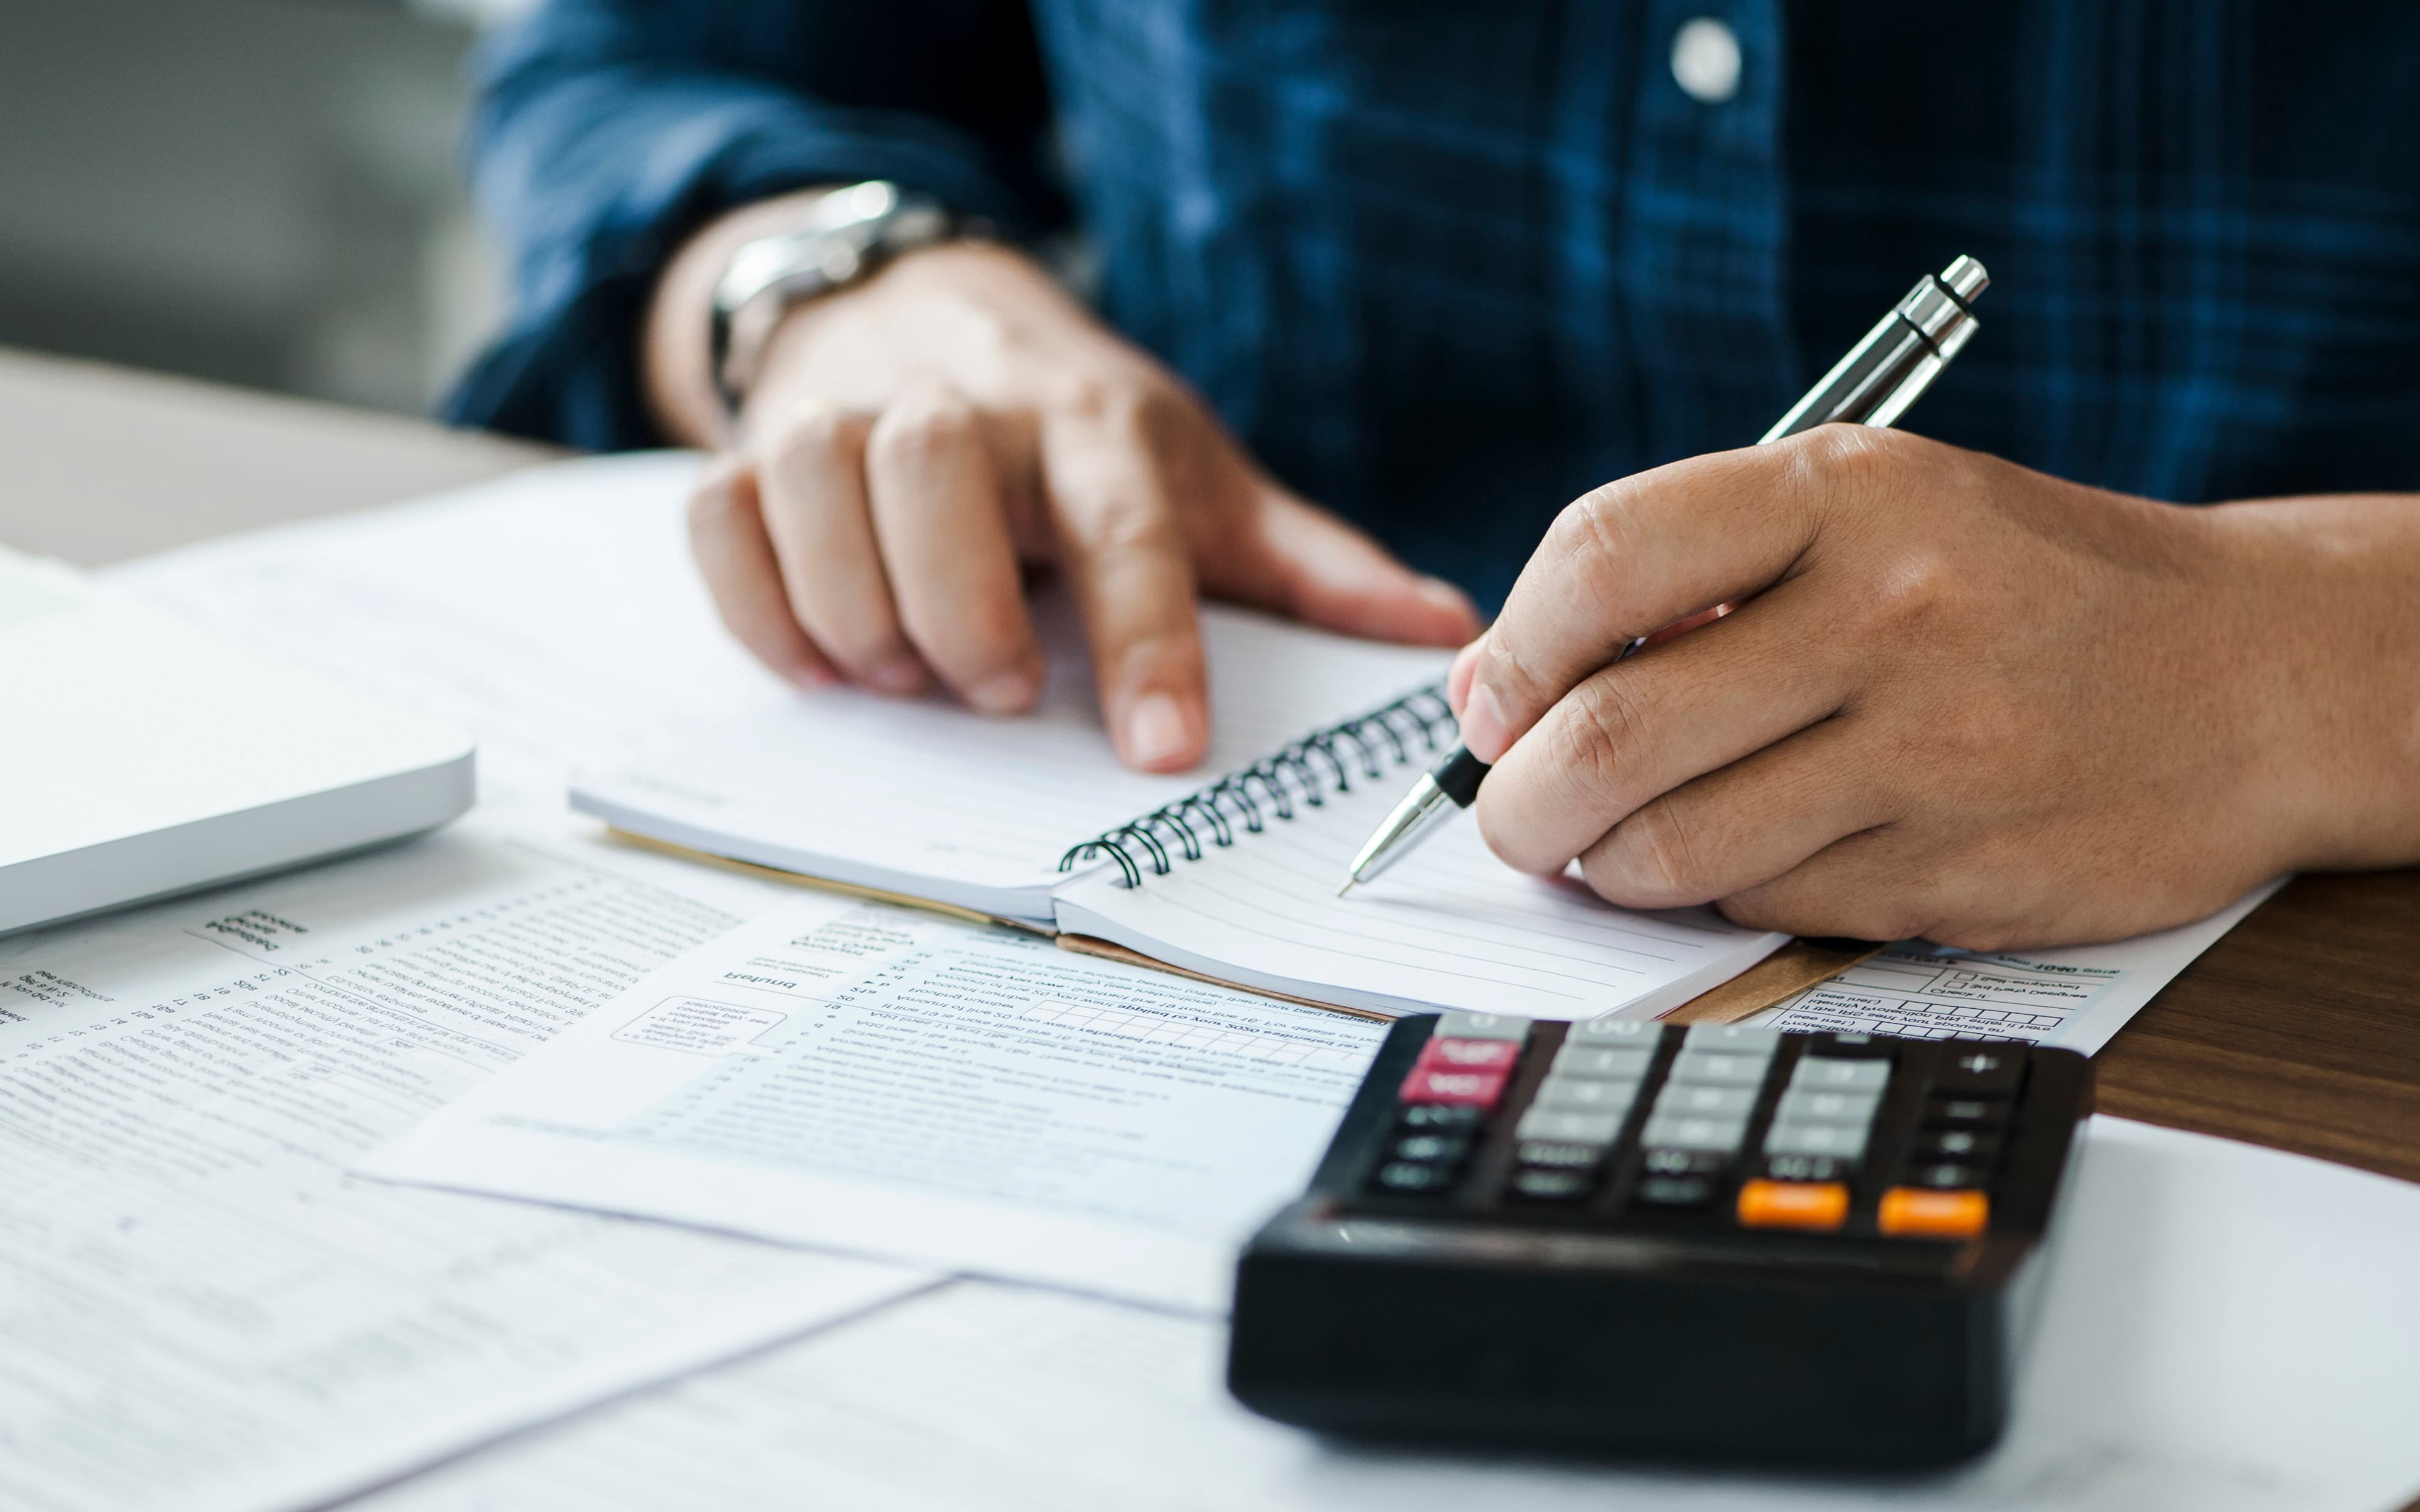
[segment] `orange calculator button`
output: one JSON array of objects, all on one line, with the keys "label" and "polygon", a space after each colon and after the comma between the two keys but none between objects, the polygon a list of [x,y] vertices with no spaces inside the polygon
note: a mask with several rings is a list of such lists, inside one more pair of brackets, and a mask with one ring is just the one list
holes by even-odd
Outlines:
[{"label": "orange calculator button", "polygon": [[1878,1212],[1878,1227],[1883,1235],[1943,1239],[1966,1239],[1981,1233],[1986,1227],[1989,1212],[1988,1197],[1983,1192],[1971,1190],[1930,1190],[1894,1186],[1884,1194]]},{"label": "orange calculator button", "polygon": [[1739,1223],[1745,1227],[1830,1230],[1841,1227],[1849,1209],[1848,1186],[1838,1182],[1799,1182],[1760,1179],[1747,1181],[1740,1189],[1736,1211]]}]

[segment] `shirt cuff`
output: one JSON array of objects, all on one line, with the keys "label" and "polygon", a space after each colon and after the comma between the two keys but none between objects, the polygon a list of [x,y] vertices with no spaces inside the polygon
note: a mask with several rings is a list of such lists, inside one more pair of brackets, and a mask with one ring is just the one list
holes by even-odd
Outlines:
[{"label": "shirt cuff", "polygon": [[592,79],[571,98],[548,102],[476,147],[480,197],[514,249],[514,312],[504,332],[473,362],[441,406],[446,421],[601,451],[660,444],[639,383],[640,333],[646,301],[666,261],[697,225],[742,204],[815,184],[887,178],[992,221],[1013,237],[1037,233],[1047,213],[1033,186],[1016,186],[983,145],[924,116],[815,105],[783,92],[714,79],[677,88],[656,83],[639,100]]}]

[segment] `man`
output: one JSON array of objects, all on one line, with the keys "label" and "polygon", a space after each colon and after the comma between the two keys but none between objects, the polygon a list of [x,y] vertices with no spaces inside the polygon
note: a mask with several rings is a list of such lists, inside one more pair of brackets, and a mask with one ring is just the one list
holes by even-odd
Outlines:
[{"label": "man", "polygon": [[[691,511],[697,560],[731,628],[759,657],[809,687],[844,680],[904,697],[939,685],[985,713],[1025,708],[1041,675],[1021,575],[1046,563],[1068,579],[1091,634],[1110,738],[1136,766],[1182,770],[1207,740],[1195,595],[1224,595],[1358,634],[1455,645],[1481,628],[1466,591],[1503,610],[1456,663],[1451,687],[1471,748],[1496,764],[1478,819],[1498,855],[1637,906],[1714,903],[1744,923],[1989,948],[2115,937],[2198,917],[2280,871],[2420,859],[2420,10],[2075,0],[1964,8],[1886,3],[1396,5],[1121,0],[556,0],[490,50],[477,146],[482,196],[516,248],[520,316],[456,398],[458,418],[605,447],[670,440],[721,452]],[[1994,273],[1981,334],[1899,434],[1838,427],[1741,451],[1918,275],[1964,252]],[[815,297],[729,307],[766,255],[833,256],[823,233],[868,179],[951,230],[838,264]],[[1038,248],[1074,227],[1098,256],[1098,316],[1046,273]],[[1626,640],[1727,601],[1741,610],[1613,667]]]}]

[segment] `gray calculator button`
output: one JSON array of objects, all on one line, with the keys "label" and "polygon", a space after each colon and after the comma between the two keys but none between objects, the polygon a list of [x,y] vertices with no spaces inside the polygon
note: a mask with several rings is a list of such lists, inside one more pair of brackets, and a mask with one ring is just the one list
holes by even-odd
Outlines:
[{"label": "gray calculator button", "polygon": [[1515,1147],[1516,1160],[1521,1165],[1535,1168],[1591,1170],[1603,1161],[1607,1147],[1603,1144],[1544,1140],[1520,1140]]},{"label": "gray calculator button", "polygon": [[1631,1199],[1636,1203],[1652,1208],[1686,1209],[1704,1207],[1711,1199],[1715,1187],[1708,1178],[1699,1176],[1650,1177],[1640,1180]]},{"label": "gray calculator button", "polygon": [[1668,1085],[1658,1096],[1654,1108],[1655,1116],[1699,1116],[1744,1119],[1752,1109],[1758,1095],[1757,1088],[1693,1085]]},{"label": "gray calculator button", "polygon": [[1713,1053],[1686,1050],[1674,1060],[1669,1079],[1676,1084],[1755,1087],[1761,1084],[1770,1061],[1769,1056]]},{"label": "gray calculator button", "polygon": [[1640,1138],[1644,1145],[1675,1149],[1729,1151],[1737,1149],[1745,1136],[1746,1121],[1742,1118],[1730,1118],[1668,1115],[1660,1113],[1651,1118]]},{"label": "gray calculator button", "polygon": [[1891,1068],[1888,1061],[1881,1059],[1809,1058],[1797,1061],[1791,1081],[1791,1088],[1843,1091],[1868,1091],[1877,1093],[1886,1085]]},{"label": "gray calculator button", "polygon": [[1605,1048],[1565,1042],[1554,1063],[1554,1074],[1624,1080],[1643,1078],[1652,1057],[1652,1050],[1645,1046],[1627,1046]]},{"label": "gray calculator button", "polygon": [[1619,1114],[1559,1110],[1534,1106],[1523,1115],[1515,1132],[1518,1139],[1565,1142],[1577,1144],[1606,1145],[1613,1142],[1623,1120]]},{"label": "gray calculator button", "polygon": [[1574,1022],[1567,1030],[1565,1043],[1593,1046],[1644,1046],[1652,1049],[1660,1038],[1662,1026],[1652,1021],[1636,1021],[1598,1019]]},{"label": "gray calculator button", "polygon": [[1818,1155],[1854,1160],[1862,1156],[1868,1138],[1868,1127],[1856,1124],[1777,1121],[1770,1128],[1764,1143],[1764,1152],[1769,1155]]},{"label": "gray calculator button", "polygon": [[1544,1202],[1568,1202],[1586,1196],[1594,1183],[1591,1173],[1564,1169],[1521,1169],[1513,1174],[1509,1183],[1512,1192],[1519,1197]]},{"label": "gray calculator button", "polygon": [[1794,1087],[1781,1098],[1775,1114],[1776,1122],[1817,1122],[1866,1124],[1871,1121],[1880,1100],[1880,1092],[1822,1090]]},{"label": "gray calculator button", "polygon": [[1727,1051],[1769,1057],[1778,1047],[1781,1031],[1769,1027],[1719,1024],[1696,1024],[1687,1026],[1684,1046],[1685,1051]]},{"label": "gray calculator button", "polygon": [[1636,1098],[1640,1084],[1637,1081],[1612,1081],[1566,1077],[1558,1074],[1550,1077],[1542,1085],[1534,1100],[1533,1106],[1569,1110],[1625,1114]]},{"label": "gray calculator button", "polygon": [[1443,1014],[1433,1033],[1434,1038],[1522,1041],[1527,1039],[1533,1021],[1514,1016],[1466,1011],[1450,1011]]}]

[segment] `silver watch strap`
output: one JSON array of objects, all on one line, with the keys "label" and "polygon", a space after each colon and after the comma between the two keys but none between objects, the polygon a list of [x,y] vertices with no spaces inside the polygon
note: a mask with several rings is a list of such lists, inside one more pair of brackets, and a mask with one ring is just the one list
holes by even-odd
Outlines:
[{"label": "silver watch strap", "polygon": [[804,225],[746,241],[734,252],[713,291],[709,352],[711,376],[727,412],[736,417],[760,369],[767,345],[783,315],[800,302],[862,281],[892,257],[955,237],[984,234],[984,224],[956,215],[939,201],[881,179],[830,190],[812,205]]}]

